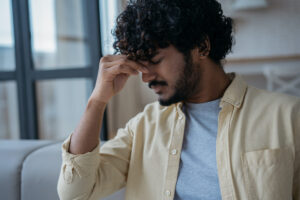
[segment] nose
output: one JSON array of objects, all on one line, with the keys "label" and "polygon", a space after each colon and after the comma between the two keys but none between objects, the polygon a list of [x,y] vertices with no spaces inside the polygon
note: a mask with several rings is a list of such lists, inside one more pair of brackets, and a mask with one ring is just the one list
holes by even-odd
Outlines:
[{"label": "nose", "polygon": [[148,73],[142,73],[142,78],[143,82],[149,82],[155,79],[155,75],[156,76],[154,72],[150,70],[149,71]]},{"label": "nose", "polygon": [[141,61],[141,62],[148,70],[148,72],[146,73],[142,72],[142,81],[145,82],[149,82],[155,79],[156,77],[156,73],[154,71],[153,67],[148,66],[150,65],[149,62],[145,61]]}]

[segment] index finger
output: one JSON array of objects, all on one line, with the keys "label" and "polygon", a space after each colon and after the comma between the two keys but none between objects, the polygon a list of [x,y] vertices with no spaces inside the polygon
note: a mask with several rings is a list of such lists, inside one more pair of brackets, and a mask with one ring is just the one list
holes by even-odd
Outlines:
[{"label": "index finger", "polygon": [[131,60],[127,58],[126,57],[125,63],[135,68],[135,69],[145,73],[148,73],[149,71],[146,65],[143,64],[139,62]]},{"label": "index finger", "polygon": [[131,67],[136,70],[140,71],[144,73],[148,73],[149,71],[146,65],[143,64],[139,62],[129,59],[128,59],[126,55],[109,55],[105,56],[105,58],[108,63],[109,68],[110,67],[118,64],[119,65],[125,65]]},{"label": "index finger", "polygon": [[125,59],[128,57],[125,55],[120,54],[116,55],[107,55],[103,57],[105,57],[107,61],[111,62],[121,59]]}]

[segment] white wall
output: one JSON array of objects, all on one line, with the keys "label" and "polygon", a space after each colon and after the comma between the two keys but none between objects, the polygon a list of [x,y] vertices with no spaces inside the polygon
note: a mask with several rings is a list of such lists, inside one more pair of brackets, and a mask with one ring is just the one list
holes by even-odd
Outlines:
[{"label": "white wall", "polygon": [[[235,37],[236,43],[233,49],[233,53],[228,56],[228,61],[225,67],[225,71],[234,71],[244,76],[248,83],[257,87],[267,89],[267,81],[268,81],[263,72],[265,66],[271,70],[275,69],[281,73],[286,73],[286,82],[289,82],[300,76],[300,41],[299,37],[300,33],[300,1],[292,0],[287,0],[283,1],[277,0],[268,0],[268,7],[263,9],[239,11],[232,10],[233,0],[223,0],[222,3],[225,14],[231,16],[235,21]],[[286,93],[300,96],[300,93],[292,92],[287,90]],[[298,69],[296,74],[293,71],[289,77],[288,72],[292,72],[292,69]],[[300,84],[295,87],[300,88]]]},{"label": "white wall", "polygon": [[300,41],[299,37],[300,33],[300,1],[292,0],[267,0],[268,4],[268,8],[259,9],[255,10],[235,11],[231,8],[232,0],[221,0],[222,4],[224,8],[224,12],[228,15],[234,18],[236,25],[235,36],[236,34],[236,44],[234,47],[234,52],[227,58],[251,58],[290,55],[300,54]]}]

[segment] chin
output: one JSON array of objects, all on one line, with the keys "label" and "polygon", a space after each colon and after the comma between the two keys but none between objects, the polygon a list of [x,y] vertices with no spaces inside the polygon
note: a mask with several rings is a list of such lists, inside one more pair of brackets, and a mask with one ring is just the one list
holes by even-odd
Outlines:
[{"label": "chin", "polygon": [[177,96],[174,96],[174,95],[170,97],[166,98],[163,98],[162,94],[161,96],[159,96],[158,100],[160,105],[165,106],[169,106],[171,105],[179,102],[183,100],[181,98],[177,98]]},{"label": "chin", "polygon": [[159,99],[158,101],[161,106],[169,106],[173,104],[169,102],[164,100]]}]

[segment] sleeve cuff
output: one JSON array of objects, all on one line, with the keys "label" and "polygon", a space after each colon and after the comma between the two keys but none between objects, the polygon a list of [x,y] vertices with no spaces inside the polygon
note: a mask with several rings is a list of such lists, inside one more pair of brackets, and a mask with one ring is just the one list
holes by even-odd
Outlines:
[{"label": "sleeve cuff", "polygon": [[71,138],[73,133],[72,132],[64,142],[63,141],[62,148],[62,162],[63,160],[62,167],[64,180],[68,183],[72,183],[75,175],[78,175],[80,179],[81,178],[88,176],[92,173],[93,175],[96,170],[97,169],[100,162],[99,150],[100,146],[100,141],[98,144],[91,152],[88,152],[83,154],[79,154],[75,155],[76,154],[69,153],[69,149]]}]

